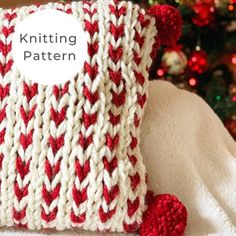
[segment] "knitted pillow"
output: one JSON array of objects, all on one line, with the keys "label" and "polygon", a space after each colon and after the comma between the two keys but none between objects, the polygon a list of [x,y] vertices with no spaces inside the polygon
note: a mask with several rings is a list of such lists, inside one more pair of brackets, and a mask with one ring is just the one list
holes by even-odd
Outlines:
[{"label": "knitted pillow", "polygon": [[[149,11],[156,16],[154,18],[138,6],[128,2],[121,2],[110,0],[99,0],[91,2],[73,2],[69,4],[57,3],[50,3],[46,5],[25,7],[19,9],[7,10],[0,9],[0,189],[0,226],[22,226],[31,229],[54,228],[61,230],[76,227],[94,231],[105,231],[132,232],[137,230],[142,222],[142,216],[145,209],[146,181],[146,173],[138,145],[139,141],[140,122],[147,97],[147,88],[148,70],[151,66],[154,46],[162,42],[169,44],[173,37],[163,37],[163,32],[169,30],[174,34],[174,39],[178,38],[180,32],[178,27],[171,27],[166,15],[174,15],[176,20],[171,22],[178,25],[179,19],[172,7],[166,12],[161,8],[154,8]],[[15,66],[11,52],[11,42],[15,26],[26,16],[36,11],[49,8],[61,10],[78,17],[88,37],[88,51],[83,71],[74,80],[59,86],[43,86],[32,82],[22,76]],[[158,36],[157,29],[163,23]],[[167,22],[166,26],[163,20]]]}]

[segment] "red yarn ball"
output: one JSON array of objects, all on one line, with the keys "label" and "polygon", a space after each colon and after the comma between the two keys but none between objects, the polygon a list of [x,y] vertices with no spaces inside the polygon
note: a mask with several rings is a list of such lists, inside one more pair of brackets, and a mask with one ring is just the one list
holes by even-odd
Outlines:
[{"label": "red yarn ball", "polygon": [[157,4],[158,5],[151,6],[148,11],[148,13],[156,18],[156,25],[160,42],[160,44],[169,46],[174,45],[179,38],[180,38],[182,31],[182,19],[180,14],[178,10],[175,8],[171,6],[167,5],[163,5]]},{"label": "red yarn ball", "polygon": [[167,194],[163,194],[155,197],[154,198],[143,215],[143,221],[140,227],[140,235],[143,236],[180,236],[184,235],[184,233],[187,223],[187,211],[184,205],[174,196]]}]

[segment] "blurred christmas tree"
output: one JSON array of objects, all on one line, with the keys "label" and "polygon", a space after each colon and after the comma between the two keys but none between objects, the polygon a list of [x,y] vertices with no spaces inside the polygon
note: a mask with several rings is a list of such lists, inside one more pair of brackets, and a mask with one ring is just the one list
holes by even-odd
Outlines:
[{"label": "blurred christmas tree", "polygon": [[[181,88],[191,91],[200,95],[214,110],[222,120],[234,138],[236,139],[236,0],[162,0],[158,1],[152,0],[147,0],[146,5],[151,5],[157,3],[170,4],[178,8],[183,18],[183,34],[177,45],[170,48],[161,48],[156,61],[151,72],[151,78],[156,79],[164,79],[172,82]],[[133,1],[137,3],[144,3],[144,1]]]}]

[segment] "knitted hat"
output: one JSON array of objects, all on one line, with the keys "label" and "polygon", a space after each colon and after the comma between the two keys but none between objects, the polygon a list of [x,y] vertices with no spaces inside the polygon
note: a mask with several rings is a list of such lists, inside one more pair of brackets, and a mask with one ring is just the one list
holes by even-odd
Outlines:
[{"label": "knitted hat", "polygon": [[[182,235],[186,225],[187,212],[184,206],[174,197],[169,195],[153,196],[149,194],[147,203],[145,197],[147,192],[146,173],[139,147],[140,124],[147,98],[148,72],[158,45],[174,43],[180,36],[180,17],[174,8],[166,6],[154,6],[147,12],[131,2],[121,2],[113,0],[98,0],[96,1],[73,2],[68,4],[60,3],[51,3],[41,6],[35,5],[18,9],[0,10],[0,206],[0,226],[26,227],[30,229],[55,228],[59,230],[77,227],[93,231],[132,232],[139,231],[141,235]],[[74,80],[57,86],[45,86],[34,83],[20,74],[13,61],[11,50],[11,43],[15,27],[24,17],[42,9],[57,9],[78,17],[88,37],[88,51],[83,71]],[[104,40],[105,34],[110,36]]]}]

